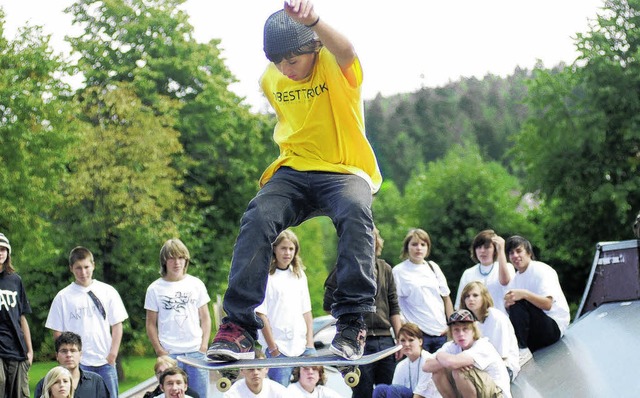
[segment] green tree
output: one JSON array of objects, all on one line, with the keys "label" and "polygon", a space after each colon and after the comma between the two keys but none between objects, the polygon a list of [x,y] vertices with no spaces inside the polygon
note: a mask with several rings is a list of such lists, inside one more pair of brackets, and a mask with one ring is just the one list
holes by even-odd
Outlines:
[{"label": "green tree", "polygon": [[0,206],[0,231],[8,235],[13,247],[13,262],[24,280],[34,314],[29,319],[35,351],[39,349],[46,333],[42,325],[47,314],[48,302],[55,293],[52,282],[60,280],[66,276],[56,270],[51,261],[59,252],[54,242],[57,232],[50,216],[51,211],[64,202],[60,187],[67,175],[66,164],[69,153],[69,146],[75,139],[75,122],[73,118],[73,103],[68,98],[70,91],[69,86],[60,79],[65,73],[64,63],[60,55],[55,55],[49,45],[49,37],[44,35],[39,27],[23,27],[11,42],[4,38],[4,12],[0,9],[0,111]]},{"label": "green tree", "polygon": [[61,243],[67,251],[76,245],[86,246],[93,252],[97,263],[95,276],[116,286],[127,306],[131,328],[124,329],[137,337],[144,336],[143,304],[146,287],[157,275],[158,266],[157,253],[164,240],[177,234],[176,222],[183,203],[182,195],[177,188],[181,181],[175,169],[171,167],[173,157],[182,150],[177,132],[170,127],[171,121],[158,115],[150,108],[144,105],[126,83],[101,88],[93,87],[83,90],[78,98],[82,107],[80,117],[85,124],[81,138],[74,150],[74,156],[69,165],[71,176],[64,188],[66,202],[56,213],[56,219],[65,233]]},{"label": "green tree", "polygon": [[587,33],[577,35],[576,45],[580,55],[576,63],[556,73],[539,69],[535,70],[535,78],[530,84],[527,102],[531,111],[531,117],[517,138],[516,153],[527,175],[526,185],[532,191],[539,191],[547,211],[541,219],[545,236],[542,257],[558,269],[563,285],[571,300],[577,300],[583,290],[597,242],[631,238],[631,223],[640,205],[638,190],[640,183],[640,62],[637,57],[640,50],[640,2],[635,0],[606,0],[604,10]]},{"label": "green tree", "polygon": [[184,208],[180,218],[175,220],[182,237],[191,249],[202,261],[194,263],[194,272],[203,278],[211,290],[223,289],[240,218],[249,200],[258,189],[257,181],[271,154],[266,148],[273,122],[272,117],[251,114],[248,107],[227,87],[236,80],[224,64],[216,40],[203,44],[196,42],[186,14],[180,8],[185,0],[115,0],[109,1],[81,0],[69,8],[76,22],[85,26],[84,33],[69,40],[81,55],[79,63],[89,86],[103,86],[115,82],[127,82],[143,104],[152,108],[157,115],[169,115],[174,117],[172,127],[180,133],[179,139],[185,151],[173,163],[183,182],[179,187],[183,194]]}]

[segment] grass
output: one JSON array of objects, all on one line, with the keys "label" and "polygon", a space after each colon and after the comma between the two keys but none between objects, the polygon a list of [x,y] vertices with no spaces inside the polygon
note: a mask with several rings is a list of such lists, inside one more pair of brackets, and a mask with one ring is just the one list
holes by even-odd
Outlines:
[{"label": "grass", "polygon": [[[123,392],[154,376],[153,368],[155,363],[156,357],[127,357],[122,359],[122,365],[126,380],[120,380],[119,387],[119,392]],[[43,378],[50,369],[58,364],[54,361],[49,361],[45,362],[34,362],[29,373],[29,383],[32,396],[35,392],[35,387],[39,380]]]}]

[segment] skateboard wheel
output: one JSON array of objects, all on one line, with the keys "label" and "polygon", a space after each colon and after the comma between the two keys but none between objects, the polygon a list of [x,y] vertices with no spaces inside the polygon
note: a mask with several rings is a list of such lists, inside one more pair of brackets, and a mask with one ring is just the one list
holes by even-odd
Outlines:
[{"label": "skateboard wheel", "polygon": [[350,387],[355,387],[359,382],[359,376],[358,371],[351,371],[345,374],[344,378],[345,384]]},{"label": "skateboard wheel", "polygon": [[357,368],[356,366],[355,371],[356,375],[357,374],[359,380],[360,375],[361,377],[361,372],[358,366]]},{"label": "skateboard wheel", "polygon": [[230,380],[225,377],[221,377],[216,383],[217,389],[221,392],[225,392],[229,390],[232,384]]}]

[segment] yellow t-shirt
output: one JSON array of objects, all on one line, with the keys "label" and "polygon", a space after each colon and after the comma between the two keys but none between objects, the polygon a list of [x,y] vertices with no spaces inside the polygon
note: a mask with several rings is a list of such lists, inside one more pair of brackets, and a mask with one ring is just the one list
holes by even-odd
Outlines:
[{"label": "yellow t-shirt", "polygon": [[382,180],[375,155],[366,137],[361,93],[362,73],[360,63],[357,58],[350,67],[348,72],[355,76],[356,83],[355,87],[348,82],[332,54],[324,46],[319,52],[311,77],[302,81],[294,81],[281,74],[273,63],[269,64],[260,81],[261,88],[276,113],[277,119],[273,137],[280,149],[280,155],[264,172],[260,180],[261,187],[270,179],[279,167],[286,166],[299,171],[322,171],[357,175],[367,180],[374,194],[379,188]]}]

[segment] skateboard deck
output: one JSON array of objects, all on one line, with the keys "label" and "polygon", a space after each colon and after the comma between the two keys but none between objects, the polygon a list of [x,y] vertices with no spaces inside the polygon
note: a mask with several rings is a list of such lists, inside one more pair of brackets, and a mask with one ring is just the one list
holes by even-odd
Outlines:
[{"label": "skateboard deck", "polygon": [[283,357],[260,359],[254,359],[225,362],[207,360],[178,356],[177,360],[182,363],[198,368],[210,371],[218,371],[223,377],[218,380],[218,390],[225,391],[231,386],[231,379],[237,379],[237,371],[241,369],[268,368],[298,367],[313,366],[332,366],[338,368],[343,375],[346,383],[350,386],[356,386],[359,380],[359,371],[358,366],[372,363],[394,354],[399,351],[403,346],[397,345],[373,354],[363,355],[360,359],[354,360],[349,360],[334,354],[305,357]]}]

